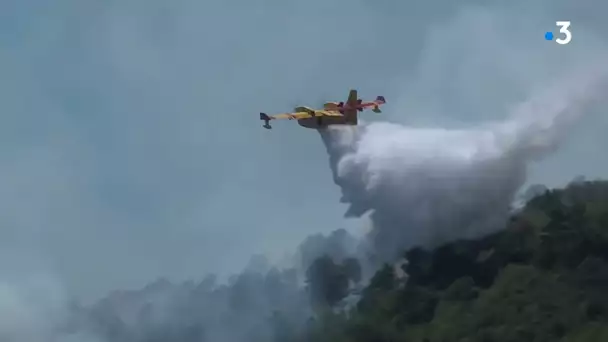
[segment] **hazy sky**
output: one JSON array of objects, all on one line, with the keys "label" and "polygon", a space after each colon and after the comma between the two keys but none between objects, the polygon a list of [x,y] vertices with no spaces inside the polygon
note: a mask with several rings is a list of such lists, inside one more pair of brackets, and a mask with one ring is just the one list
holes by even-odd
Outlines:
[{"label": "hazy sky", "polygon": [[[506,107],[524,99],[529,90],[551,80],[553,75],[605,49],[607,26],[601,22],[600,0],[515,2],[504,5],[474,6],[455,1],[341,0],[280,1],[276,0],[175,1],[145,0],[102,1],[84,0],[31,1],[5,0],[0,3],[0,227],[0,274],[8,275],[32,268],[50,270],[62,279],[70,292],[81,296],[98,296],[113,288],[137,287],[159,276],[200,279],[206,271],[239,270],[253,253],[283,255],[310,233],[364,225],[342,219],[345,206],[339,204],[339,189],[333,184],[324,147],[317,133],[290,122],[276,123],[272,132],[261,128],[257,113],[286,111],[300,104],[313,106],[345,97],[349,88],[357,88],[365,99],[383,95],[389,100],[381,117],[367,112],[364,117],[418,125],[449,126],[502,118]],[[595,116],[583,123],[558,155],[535,168],[532,180],[558,185],[580,174],[596,177],[608,176],[608,162],[603,156],[608,145],[606,111],[598,110]],[[573,41],[567,47],[543,40],[544,31],[554,29],[555,20],[572,20]]]}]

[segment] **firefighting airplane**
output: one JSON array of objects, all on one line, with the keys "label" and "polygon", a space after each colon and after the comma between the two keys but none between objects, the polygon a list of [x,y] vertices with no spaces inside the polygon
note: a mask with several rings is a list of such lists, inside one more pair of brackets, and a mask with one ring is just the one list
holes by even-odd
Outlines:
[{"label": "firefighting airplane", "polygon": [[268,129],[272,128],[269,123],[272,120],[281,119],[298,120],[299,125],[306,128],[318,129],[323,128],[329,125],[357,125],[358,121],[358,112],[362,112],[364,109],[371,108],[374,113],[381,113],[380,106],[386,103],[384,96],[379,96],[373,101],[365,102],[358,98],[357,90],[350,90],[347,102],[329,102],[324,104],[324,110],[317,110],[304,106],[296,107],[294,113],[286,113],[268,116],[266,113],[260,113],[260,120],[264,121],[264,128]]}]

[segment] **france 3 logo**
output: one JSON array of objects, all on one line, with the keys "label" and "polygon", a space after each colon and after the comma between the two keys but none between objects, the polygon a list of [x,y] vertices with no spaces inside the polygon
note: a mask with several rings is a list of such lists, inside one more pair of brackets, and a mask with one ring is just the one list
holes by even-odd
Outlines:
[{"label": "france 3 logo", "polygon": [[555,40],[555,42],[561,45],[565,45],[570,43],[572,39],[572,34],[570,30],[571,21],[556,21],[556,25],[559,29],[559,33],[563,36],[557,38],[552,31],[547,31],[545,34],[545,40],[550,41]]}]

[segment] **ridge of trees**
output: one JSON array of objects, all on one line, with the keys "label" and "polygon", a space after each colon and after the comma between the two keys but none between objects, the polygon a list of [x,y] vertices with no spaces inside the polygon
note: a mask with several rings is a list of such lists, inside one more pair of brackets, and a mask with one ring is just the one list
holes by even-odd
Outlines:
[{"label": "ridge of trees", "polygon": [[402,267],[408,276],[406,281],[396,278],[392,265],[386,265],[378,271],[361,293],[357,305],[347,310],[332,310],[340,300],[347,296],[349,274],[343,266],[324,256],[312,264],[308,274],[313,297],[325,305],[304,336],[292,337],[290,341],[341,342],[519,342],[523,341],[546,342],[608,342],[608,181],[575,182],[563,189],[549,190],[533,198],[517,213],[512,216],[504,230],[476,240],[458,241],[430,250],[415,248],[404,252],[408,262]]}]

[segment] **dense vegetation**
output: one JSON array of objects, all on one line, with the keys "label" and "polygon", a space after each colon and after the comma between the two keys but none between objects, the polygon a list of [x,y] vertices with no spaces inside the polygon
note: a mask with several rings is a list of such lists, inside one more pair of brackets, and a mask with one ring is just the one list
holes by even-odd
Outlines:
[{"label": "dense vegetation", "polygon": [[106,341],[121,342],[408,342],[608,342],[608,182],[577,182],[564,189],[547,191],[533,198],[509,220],[500,232],[472,241],[457,241],[432,250],[417,248],[403,252],[408,262],[400,266],[384,265],[364,287],[360,264],[339,246],[352,244],[346,231],[337,231],[327,237],[313,236],[301,245],[307,287],[302,287],[300,268],[280,270],[264,266],[262,261],[225,283],[218,283],[212,275],[197,283],[174,284],[162,279],[137,291],[117,291],[92,306],[73,308],[73,319],[60,333],[86,333]]},{"label": "dense vegetation", "polygon": [[347,296],[349,283],[357,282],[358,269],[352,263],[338,264],[327,258],[317,260],[309,270],[309,283],[319,316],[309,324],[306,335],[288,338],[292,341],[329,342],[518,342],[524,341],[547,342],[608,341],[608,182],[574,183],[565,189],[548,191],[534,198],[518,213],[513,216],[504,230],[479,240],[454,242],[431,251],[418,248],[407,251],[405,255],[409,262],[402,267],[409,276],[405,278],[397,277],[392,266],[387,265],[378,271],[352,308],[337,310],[337,303]]}]

